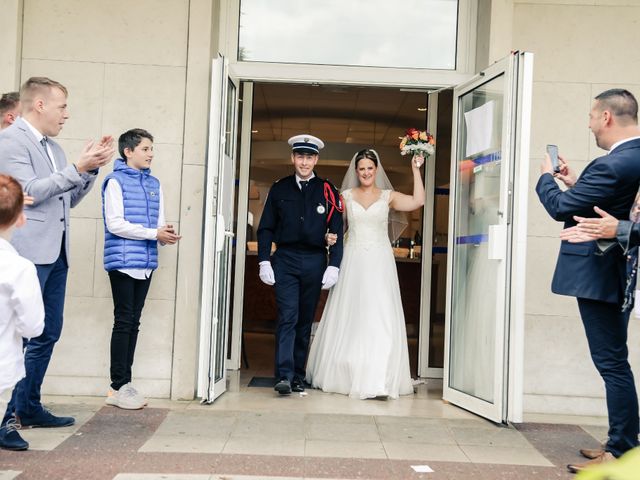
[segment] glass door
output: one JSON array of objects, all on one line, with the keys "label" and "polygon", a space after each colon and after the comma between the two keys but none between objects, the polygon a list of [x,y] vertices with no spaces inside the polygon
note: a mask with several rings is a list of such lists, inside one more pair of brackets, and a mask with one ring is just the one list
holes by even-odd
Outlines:
[{"label": "glass door", "polygon": [[[532,55],[515,52],[490,67],[470,81],[454,88],[452,150],[448,260],[447,305],[445,325],[445,363],[443,395],[446,400],[496,422],[506,422],[510,358],[509,349],[510,321],[522,321],[511,316],[511,300],[513,291],[511,282],[512,246],[512,219],[514,200],[514,173],[519,163],[529,161],[520,154],[529,148],[522,143],[522,111],[529,113],[530,95],[522,96],[523,86],[531,82],[531,68],[524,70],[524,64],[532,61]],[[521,197],[526,191],[516,193]]]},{"label": "glass door", "polygon": [[203,256],[203,271],[201,304],[200,339],[198,379],[198,394],[204,404],[212,402],[226,390],[226,363],[229,326],[231,270],[231,263],[234,233],[233,228],[236,148],[238,113],[238,93],[237,82],[228,75],[228,63],[220,57],[213,60],[212,69],[210,111],[205,214],[205,226]]},{"label": "glass door", "polygon": [[426,195],[423,216],[423,253],[419,368],[418,373],[419,377],[443,378],[446,294],[448,219],[448,204],[450,177],[452,108],[453,86],[428,93],[428,108],[427,129],[437,140],[434,157],[430,159],[425,171],[425,185]]}]

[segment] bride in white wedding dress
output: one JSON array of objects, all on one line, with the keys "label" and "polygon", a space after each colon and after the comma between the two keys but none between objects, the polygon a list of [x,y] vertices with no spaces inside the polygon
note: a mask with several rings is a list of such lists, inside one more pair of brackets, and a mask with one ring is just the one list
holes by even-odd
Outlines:
[{"label": "bride in white wedding dress", "polygon": [[396,267],[390,236],[399,216],[393,213],[415,210],[423,205],[425,194],[420,168],[425,159],[416,156],[411,161],[413,176],[413,196],[393,191],[375,151],[367,149],[359,152],[354,156],[342,186],[348,229],[345,235],[344,250],[338,282],[331,290],[318,328],[311,346],[307,366],[306,382],[326,392],[339,393],[362,399],[378,397],[396,398],[400,395],[413,394],[413,387],[410,373],[405,321],[401,300]]}]

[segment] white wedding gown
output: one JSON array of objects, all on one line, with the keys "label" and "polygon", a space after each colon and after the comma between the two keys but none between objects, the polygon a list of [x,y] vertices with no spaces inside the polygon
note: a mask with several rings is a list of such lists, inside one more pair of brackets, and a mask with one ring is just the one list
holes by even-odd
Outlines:
[{"label": "white wedding gown", "polygon": [[410,373],[405,321],[401,300],[395,260],[388,236],[389,190],[383,190],[380,198],[367,209],[354,200],[350,190],[344,190],[343,196],[347,209],[348,231],[345,238],[343,259],[341,263],[338,282],[331,290],[318,328],[311,346],[308,360],[306,381],[314,387],[324,391],[345,394],[361,399],[385,396],[393,398],[414,392]]}]

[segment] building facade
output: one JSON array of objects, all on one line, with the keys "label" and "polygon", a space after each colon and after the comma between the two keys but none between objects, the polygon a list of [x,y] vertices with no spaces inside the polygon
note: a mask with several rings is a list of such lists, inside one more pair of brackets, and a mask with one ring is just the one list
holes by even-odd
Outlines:
[{"label": "building facade", "polygon": [[[548,218],[534,192],[545,144],[553,142],[579,171],[600,153],[586,124],[592,98],[606,88],[625,87],[640,97],[640,67],[630,53],[639,42],[640,5],[637,0],[460,0],[455,68],[362,67],[274,62],[268,70],[262,62],[243,61],[238,44],[239,0],[143,0],[139,2],[83,0],[0,0],[3,14],[0,20],[1,62],[0,91],[16,90],[21,82],[32,75],[52,77],[69,87],[70,117],[59,138],[71,160],[86,140],[104,134],[116,135],[129,128],[143,127],[155,135],[156,155],[152,169],[164,186],[167,220],[176,225],[183,238],[176,248],[165,248],[146,303],[134,374],[141,389],[150,397],[189,399],[196,395],[199,363],[201,305],[206,234],[205,223],[212,90],[211,61],[222,53],[229,61],[229,72],[245,82],[352,85],[433,89],[460,84],[515,50],[531,52],[535,55],[530,141],[526,243],[526,288],[524,294],[521,375],[518,381],[525,418],[528,413],[605,414],[604,387],[591,362],[575,299],[553,295],[549,290],[559,244],[560,225]],[[70,269],[64,329],[43,388],[50,394],[104,395],[108,384],[108,353],[112,314],[111,292],[102,265],[103,225],[98,187],[72,212]],[[632,320],[629,338],[632,368],[640,372],[640,327]]]}]

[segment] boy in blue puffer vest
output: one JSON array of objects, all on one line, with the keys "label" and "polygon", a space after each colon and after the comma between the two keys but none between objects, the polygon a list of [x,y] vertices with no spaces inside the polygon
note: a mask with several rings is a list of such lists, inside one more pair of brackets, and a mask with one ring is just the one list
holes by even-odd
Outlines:
[{"label": "boy in blue puffer vest", "polygon": [[104,266],[109,275],[114,305],[114,324],[112,332],[110,350],[110,372],[111,386],[105,403],[124,409],[142,409],[147,403],[146,399],[131,385],[131,374],[141,315],[153,272],[158,266],[157,244],[175,244],[181,237],[175,233],[173,226],[165,223],[162,189],[158,180],[150,174],[150,165],[153,159],[153,136],[143,129],[131,129],[119,136],[119,151],[122,157],[114,162],[114,171],[106,177],[102,187],[103,215],[105,226]]}]

